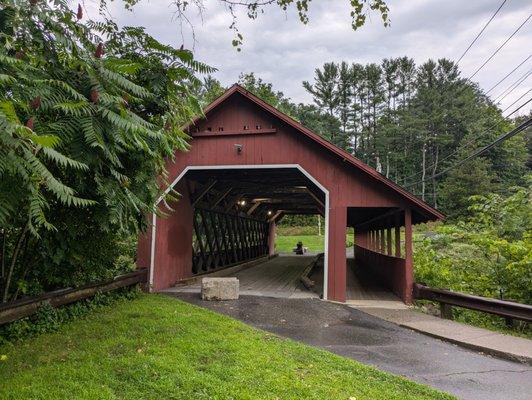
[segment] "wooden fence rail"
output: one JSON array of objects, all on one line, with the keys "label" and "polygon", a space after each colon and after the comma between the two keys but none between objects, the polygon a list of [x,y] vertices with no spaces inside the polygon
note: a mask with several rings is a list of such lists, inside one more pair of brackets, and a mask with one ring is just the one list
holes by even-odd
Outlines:
[{"label": "wooden fence rail", "polygon": [[147,269],[140,269],[136,271],[117,276],[112,280],[101,283],[93,284],[78,288],[68,288],[46,293],[37,297],[19,300],[14,302],[0,304],[0,325],[18,320],[33,314],[46,303],[50,304],[52,307],[56,307],[68,304],[94,296],[97,292],[108,292],[116,289],[134,285],[140,283],[145,283],[147,279]]},{"label": "wooden fence rail", "polygon": [[414,286],[414,298],[421,300],[430,300],[440,303],[440,309],[442,318],[452,318],[451,306],[455,306],[469,309],[500,316],[506,318],[507,321],[516,320],[520,320],[528,322],[532,322],[532,306],[525,304],[465,294],[443,289],[437,289],[416,283]]}]

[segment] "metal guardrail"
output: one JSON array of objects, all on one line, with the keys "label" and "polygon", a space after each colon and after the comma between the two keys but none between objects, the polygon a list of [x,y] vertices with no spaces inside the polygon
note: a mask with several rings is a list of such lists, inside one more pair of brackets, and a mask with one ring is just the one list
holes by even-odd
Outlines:
[{"label": "metal guardrail", "polygon": [[0,304],[0,325],[18,320],[31,315],[38,311],[38,309],[47,303],[53,307],[57,307],[68,304],[94,296],[98,292],[102,293],[144,282],[147,280],[147,269],[141,269],[133,272],[117,276],[113,279],[105,282],[88,285],[80,288],[68,288],[46,293],[37,297],[23,299],[13,302]]},{"label": "metal guardrail", "polygon": [[520,320],[528,322],[532,322],[532,306],[520,303],[489,298],[461,293],[443,289],[436,289],[415,282],[413,294],[415,299],[436,301],[440,303],[440,309],[442,318],[452,319],[452,311],[451,307],[455,306],[469,309],[500,316],[505,318],[509,321],[514,320]]}]

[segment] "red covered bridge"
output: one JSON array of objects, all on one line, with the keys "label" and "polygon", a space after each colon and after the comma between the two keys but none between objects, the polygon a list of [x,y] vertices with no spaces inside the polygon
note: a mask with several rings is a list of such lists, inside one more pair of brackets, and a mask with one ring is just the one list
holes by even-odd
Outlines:
[{"label": "red covered bridge", "polygon": [[443,215],[348,153],[338,148],[238,85],[234,85],[204,110],[205,117],[199,118],[186,129],[192,138],[190,152],[176,152],[176,158],[168,165],[170,187],[181,194],[181,200],[170,205],[161,200],[159,206],[169,215],[164,218],[153,216],[151,229],[138,242],[138,266],[150,268],[150,289],[156,291],[163,290],[185,279],[235,265],[274,253],[275,222],[287,214],[321,214],[325,219],[325,244],[323,298],[342,302],[346,301],[346,227],[353,227],[355,232],[355,257],[357,265],[370,272],[405,302],[411,302],[413,279],[412,250],[412,224],[441,219]]}]

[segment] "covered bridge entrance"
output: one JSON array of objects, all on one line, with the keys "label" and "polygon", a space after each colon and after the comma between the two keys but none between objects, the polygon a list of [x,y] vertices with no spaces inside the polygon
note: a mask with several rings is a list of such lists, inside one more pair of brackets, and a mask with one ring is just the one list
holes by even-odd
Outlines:
[{"label": "covered bridge entrance", "polygon": [[235,85],[205,109],[205,117],[199,118],[187,128],[192,139],[190,151],[178,153],[168,165],[170,186],[165,191],[176,190],[181,196],[179,201],[168,204],[161,199],[158,204],[167,217],[153,216],[151,229],[138,241],[138,265],[150,269],[150,290],[162,291],[180,281],[263,257],[274,252],[275,223],[286,214],[321,214],[325,219],[325,249],[323,273],[323,298],[342,302],[346,301],[347,279],[345,240],[346,226],[355,228],[355,263],[377,278],[405,302],[410,302],[413,282],[412,267],[412,224],[442,218],[441,214],[348,153],[333,145],[239,86]]}]

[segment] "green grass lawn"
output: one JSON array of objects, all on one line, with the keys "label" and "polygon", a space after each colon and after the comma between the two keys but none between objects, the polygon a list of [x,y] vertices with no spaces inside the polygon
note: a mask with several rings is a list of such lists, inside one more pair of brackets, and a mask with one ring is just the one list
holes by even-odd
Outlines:
[{"label": "green grass lawn", "polygon": [[[324,252],[324,236],[312,235],[277,235],[276,240],[276,252],[291,252],[296,245],[298,241],[301,241],[305,247],[308,247],[309,251],[314,252]],[[346,242],[352,245],[353,241],[353,233],[347,235]]]},{"label": "green grass lawn", "polygon": [[278,235],[276,238],[276,252],[291,252],[298,242],[301,241],[305,247],[308,247],[309,251],[316,252],[323,252],[324,246],[324,236],[312,235],[304,235],[284,236]]},{"label": "green grass lawn", "polygon": [[0,348],[0,399],[262,399],[452,399],[448,395],[348,359],[258,330],[230,318],[160,295],[141,295],[137,300],[117,302],[114,306],[104,307],[85,318],[65,325],[57,333],[45,334]]}]

